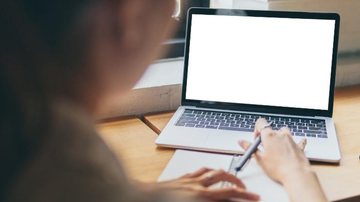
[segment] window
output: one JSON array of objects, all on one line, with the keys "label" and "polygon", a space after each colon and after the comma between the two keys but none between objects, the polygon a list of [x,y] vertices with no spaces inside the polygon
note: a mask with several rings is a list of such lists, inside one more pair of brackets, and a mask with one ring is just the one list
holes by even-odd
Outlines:
[{"label": "window", "polygon": [[183,57],[184,55],[185,38],[186,26],[186,22],[187,10],[191,7],[209,7],[211,1],[207,0],[176,0],[176,8],[173,17],[176,21],[178,30],[174,36],[169,40],[164,43],[164,45],[168,49],[168,53],[161,59],[169,58],[172,58]]}]

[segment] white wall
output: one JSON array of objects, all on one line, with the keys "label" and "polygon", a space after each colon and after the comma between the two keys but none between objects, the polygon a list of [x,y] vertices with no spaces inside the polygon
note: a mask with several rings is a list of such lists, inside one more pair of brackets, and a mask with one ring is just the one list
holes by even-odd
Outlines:
[{"label": "white wall", "polygon": [[[340,55],[338,58],[336,85],[339,86],[344,86],[358,84],[360,83],[360,15],[360,0],[212,0],[211,6],[217,8],[253,9],[258,10],[284,10],[303,11],[326,12],[334,12],[339,13],[341,17],[339,43],[339,51]],[[342,55],[346,55],[346,57],[342,57]]]},{"label": "white wall", "polygon": [[339,13],[341,17],[339,45],[339,51],[342,52],[346,51],[346,52],[360,49],[360,28],[359,24],[360,18],[360,0],[284,0],[277,0],[279,1],[269,0],[269,10],[292,10],[313,11],[330,12],[334,12]]},{"label": "white wall", "polygon": [[334,12],[339,13],[341,17],[340,36],[339,50],[343,52],[353,51],[356,50],[360,50],[360,26],[358,25],[360,20],[360,0],[213,0],[211,4],[212,7],[225,8],[251,9],[266,10],[285,10],[308,11],[330,12]]}]

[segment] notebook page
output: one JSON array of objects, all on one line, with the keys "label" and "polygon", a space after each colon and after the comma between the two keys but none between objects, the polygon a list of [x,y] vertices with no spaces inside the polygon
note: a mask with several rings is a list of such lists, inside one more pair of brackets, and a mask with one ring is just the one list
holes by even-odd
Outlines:
[{"label": "notebook page", "polygon": [[[158,179],[158,181],[163,181],[173,179],[181,176],[187,173],[195,171],[203,167],[207,167],[216,169],[220,169],[229,170],[233,157],[232,155],[218,154],[201,152],[182,150],[177,150],[162,173]],[[237,175],[245,184],[248,190],[256,193],[261,196],[261,201],[266,202],[285,202],[289,201],[288,196],[283,187],[269,178],[257,164],[255,160],[251,160],[245,168],[240,172]],[[222,186],[222,183],[217,183],[216,187]]]},{"label": "notebook page", "polygon": [[173,179],[181,176],[190,172],[193,172],[203,167],[206,167],[216,169],[222,169],[227,171],[232,160],[232,155],[217,154],[211,153],[199,152],[183,150],[177,150],[158,179],[158,181],[163,181]]}]

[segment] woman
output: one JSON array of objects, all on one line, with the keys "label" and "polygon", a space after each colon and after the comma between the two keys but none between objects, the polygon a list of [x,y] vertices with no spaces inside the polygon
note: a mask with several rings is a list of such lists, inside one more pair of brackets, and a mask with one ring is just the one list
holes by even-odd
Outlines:
[{"label": "woman", "polygon": [[[0,112],[1,149],[0,196],[2,201],[153,201],[189,201],[194,200],[221,201],[233,198],[252,200],[259,200],[259,195],[247,191],[244,184],[234,176],[223,171],[204,168],[172,181],[155,184],[143,184],[135,183],[128,179],[122,167],[113,154],[99,137],[94,128],[94,117],[100,112],[109,108],[121,96],[133,86],[159,52],[160,44],[172,30],[170,17],[175,3],[169,0],[106,0],[102,1],[76,0],[69,1],[63,0],[44,1],[6,0],[1,3],[1,12],[0,95],[1,99]],[[262,135],[264,151],[256,153],[257,160],[269,176],[285,186],[292,201],[326,201],[315,174],[298,146],[292,141],[290,131],[286,129],[275,131],[269,129],[257,130],[266,124],[266,120],[258,120],[254,135]],[[230,181],[235,187],[209,190],[209,186],[220,181]],[[240,142],[244,149],[248,147],[248,142]]]}]

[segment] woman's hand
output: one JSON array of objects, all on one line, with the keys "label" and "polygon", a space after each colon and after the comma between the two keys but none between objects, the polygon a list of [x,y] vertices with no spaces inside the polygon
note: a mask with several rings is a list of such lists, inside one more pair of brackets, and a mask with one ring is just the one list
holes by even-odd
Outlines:
[{"label": "woman's hand", "polygon": [[[305,156],[303,152],[304,148],[306,144],[306,139],[303,139],[299,144],[295,144],[292,137],[290,130],[287,128],[282,128],[276,132],[270,128],[266,128],[261,131],[260,130],[269,123],[265,119],[261,118],[257,120],[255,127],[255,136],[261,135],[262,143],[264,150],[263,152],[258,151],[255,155],[260,165],[269,176],[275,180],[283,184],[288,175],[293,175],[292,171],[293,172],[297,172],[305,170],[311,170],[309,162]],[[240,144],[246,150],[250,144],[250,143],[246,141],[241,141]]]},{"label": "woman's hand", "polygon": [[[268,176],[284,185],[290,197],[291,201],[327,201],[319,183],[316,175],[311,169],[310,164],[303,151],[306,144],[306,139],[304,139],[297,144],[293,140],[290,130],[287,128],[282,128],[276,132],[270,128],[262,129],[268,124],[266,120],[261,118],[257,120],[255,127],[255,136],[261,135],[261,138],[263,147],[263,151],[257,151],[254,156],[256,157],[257,161],[266,173]],[[241,141],[240,144],[245,150],[250,146],[250,143],[246,141]]]},{"label": "woman's hand", "polygon": [[[203,200],[210,201],[227,201],[233,198],[244,199],[252,201],[259,201],[259,195],[246,191],[246,188],[242,181],[235,176],[228,173],[223,170],[216,170],[207,168],[203,168],[191,173],[187,174],[177,179],[163,182],[159,183],[160,186],[164,188],[169,189],[185,192],[185,194],[191,195]],[[210,186],[222,181],[229,182],[233,184],[234,186],[222,188],[209,188]]]}]

